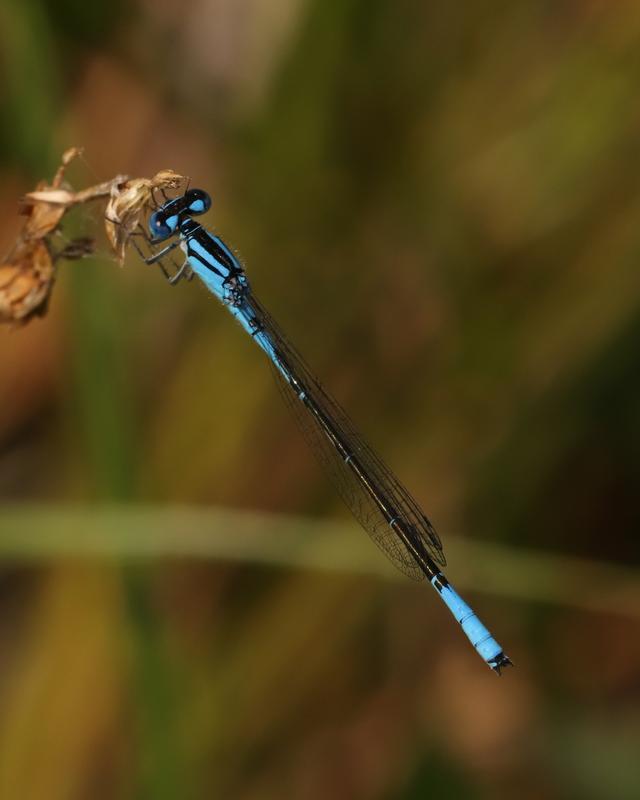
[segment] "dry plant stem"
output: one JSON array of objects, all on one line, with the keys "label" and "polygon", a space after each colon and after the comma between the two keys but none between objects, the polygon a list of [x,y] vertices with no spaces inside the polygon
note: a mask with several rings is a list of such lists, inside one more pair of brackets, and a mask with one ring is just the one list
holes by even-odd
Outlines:
[{"label": "dry plant stem", "polygon": [[51,184],[41,181],[32,192],[26,193],[20,208],[26,220],[6,263],[0,266],[0,322],[18,324],[23,324],[35,316],[44,314],[55,279],[55,262],[62,258],[70,260],[78,259],[93,251],[93,240],[85,237],[74,240],[55,255],[49,238],[58,228],[65,214],[70,208],[89,202],[108,199],[105,211],[105,230],[110,243],[121,265],[124,261],[126,248],[133,234],[139,227],[143,216],[152,204],[155,190],[176,189],[185,178],[172,170],[162,170],[152,178],[129,178],[125,175],[117,175],[112,179],[76,192],[62,184],[68,165],[82,154],[82,148],[72,147],[65,152]]},{"label": "dry plant stem", "polygon": [[[48,237],[57,229],[67,207],[38,197],[24,199],[21,210],[27,219],[6,262],[0,266],[0,322],[12,324],[24,324],[32,318],[45,314],[55,278],[55,260]],[[38,184],[35,194],[65,191],[60,188],[68,165],[83,152],[80,148],[70,148],[63,155],[62,160],[51,185],[43,181]],[[59,254],[67,258],[77,258],[86,253],[92,246],[86,241],[72,243]]]},{"label": "dry plant stem", "polygon": [[142,217],[152,203],[154,190],[176,189],[185,178],[171,170],[162,170],[152,178],[130,178],[121,174],[110,180],[77,192],[53,186],[39,189],[26,195],[25,200],[30,203],[38,203],[52,209],[51,213],[58,216],[57,222],[67,210],[73,206],[100,199],[109,198],[105,212],[105,230],[109,241],[121,265],[124,261],[126,247],[131,236],[138,227]]}]

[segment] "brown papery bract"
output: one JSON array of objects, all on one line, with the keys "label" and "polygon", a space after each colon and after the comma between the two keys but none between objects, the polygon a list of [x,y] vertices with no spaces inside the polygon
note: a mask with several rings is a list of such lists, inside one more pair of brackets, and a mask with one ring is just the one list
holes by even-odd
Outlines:
[{"label": "brown papery bract", "polygon": [[127,180],[121,183],[114,182],[110,199],[107,205],[105,217],[105,227],[108,239],[121,265],[124,260],[126,247],[130,238],[134,234],[140,223],[142,216],[153,202],[154,191],[177,188],[185,177],[168,169],[159,172],[151,179],[141,178]]},{"label": "brown papery bract", "polygon": [[41,239],[23,242],[13,252],[11,261],[0,266],[0,322],[24,324],[35,316],[41,316],[46,312],[48,301],[55,277],[55,270],[52,256],[46,241]]}]

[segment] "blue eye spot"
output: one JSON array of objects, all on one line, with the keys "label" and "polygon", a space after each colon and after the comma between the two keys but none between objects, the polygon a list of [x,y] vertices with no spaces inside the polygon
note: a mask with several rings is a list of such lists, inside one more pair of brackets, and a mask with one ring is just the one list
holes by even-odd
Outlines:
[{"label": "blue eye spot", "polygon": [[167,238],[172,235],[173,229],[168,226],[161,211],[153,213],[149,219],[149,230],[152,237],[156,240]]},{"label": "blue eye spot", "polygon": [[198,189],[192,189],[185,194],[184,198],[187,208],[190,213],[195,215],[204,213],[210,209],[211,205],[211,198],[205,191]]}]

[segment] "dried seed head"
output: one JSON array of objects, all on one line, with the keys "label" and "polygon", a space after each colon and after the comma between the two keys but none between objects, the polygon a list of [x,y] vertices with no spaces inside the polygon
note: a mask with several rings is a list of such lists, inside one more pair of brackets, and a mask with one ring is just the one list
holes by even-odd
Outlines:
[{"label": "dried seed head", "polygon": [[152,179],[143,178],[126,180],[119,184],[114,184],[110,199],[107,205],[105,216],[105,230],[110,243],[120,263],[124,262],[125,250],[131,236],[140,225],[141,217],[153,203],[153,190],[176,189],[186,178],[169,169],[158,172]]},{"label": "dried seed head", "polygon": [[44,314],[53,285],[55,276],[53,261],[47,244],[42,240],[32,240],[18,244],[7,263],[0,265],[0,322],[25,323],[34,316]]}]

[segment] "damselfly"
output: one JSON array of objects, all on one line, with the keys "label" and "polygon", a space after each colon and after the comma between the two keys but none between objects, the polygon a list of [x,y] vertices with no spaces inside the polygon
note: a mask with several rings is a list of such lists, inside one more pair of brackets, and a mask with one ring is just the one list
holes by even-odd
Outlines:
[{"label": "damselfly", "polygon": [[205,229],[194,217],[209,210],[212,200],[203,190],[189,189],[182,195],[168,200],[150,215],[149,224],[152,245],[170,242],[144,261],[159,264],[178,245],[186,256],[184,263],[168,278],[172,284],[195,274],[223,304],[268,356],[286,400],[292,409],[306,438],[347,505],[374,541],[399,569],[415,580],[427,579],[439,594],[480,656],[498,673],[511,662],[500,646],[467,603],[459,596],[439,568],[446,564],[440,540],[431,523],[412,496],[358,433],[348,416],[322,386],[270,315],[255,297],[239,260],[222,240]]}]

